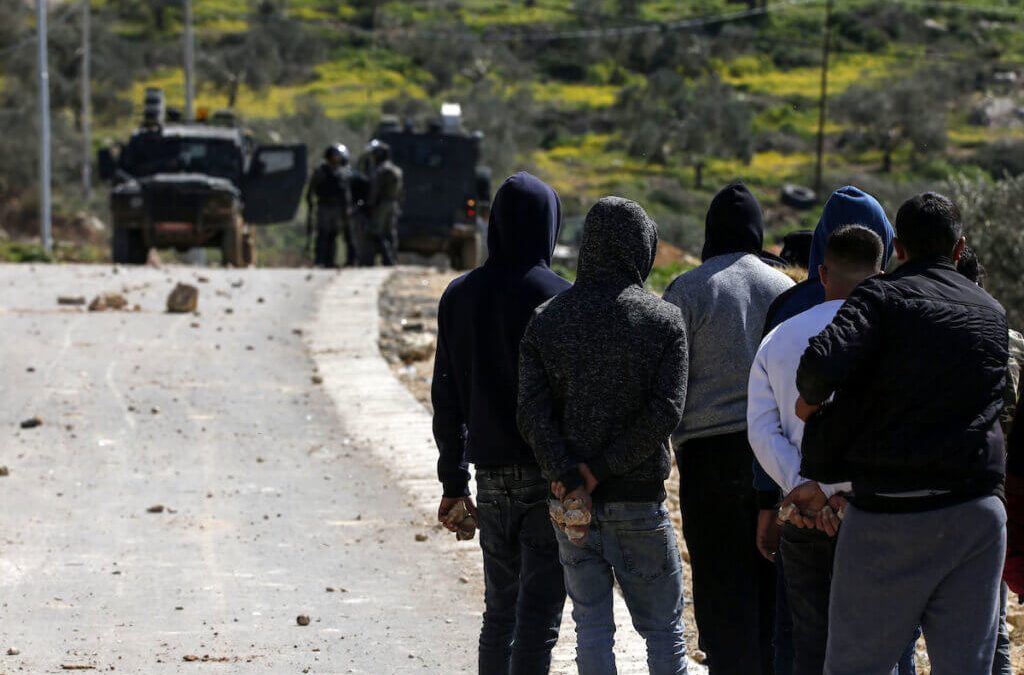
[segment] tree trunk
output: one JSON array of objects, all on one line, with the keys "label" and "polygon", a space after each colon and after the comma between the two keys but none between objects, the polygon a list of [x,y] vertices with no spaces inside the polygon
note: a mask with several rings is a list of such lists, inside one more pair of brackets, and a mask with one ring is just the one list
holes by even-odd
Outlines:
[{"label": "tree trunk", "polygon": [[233,110],[236,104],[240,83],[240,78],[233,77],[229,86],[227,97],[227,107]]},{"label": "tree trunk", "polygon": [[702,189],[703,185],[703,177],[704,161],[697,161],[694,166],[694,171],[695,189]]},{"label": "tree trunk", "polygon": [[892,151],[890,148],[886,148],[883,153],[883,172],[887,174],[891,173],[892,169]]}]

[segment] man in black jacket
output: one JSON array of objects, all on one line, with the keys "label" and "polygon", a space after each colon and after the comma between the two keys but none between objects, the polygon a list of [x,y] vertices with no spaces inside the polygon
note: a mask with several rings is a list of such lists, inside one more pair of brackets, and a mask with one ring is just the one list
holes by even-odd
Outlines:
[{"label": "man in black jacket", "polygon": [[520,430],[535,452],[546,477],[585,502],[593,499],[592,518],[584,545],[573,543],[560,531],[557,535],[576,626],[578,670],[588,675],[608,675],[616,672],[614,655],[613,576],[620,584],[635,627],[646,640],[649,671],[655,675],[686,673],[686,653],[682,627],[682,568],[674,532],[663,502],[670,465],[669,436],[681,419],[686,391],[686,333],[679,310],[642,287],[653,265],[657,246],[657,226],[637,203],[620,198],[604,197],[586,215],[576,285],[538,310],[522,341],[518,417]]},{"label": "man in black jacket", "polygon": [[[810,341],[797,373],[798,414],[808,422],[803,441],[802,475],[823,482],[852,479],[854,492],[839,534],[831,596],[826,674],[837,675],[884,673],[895,663],[918,622],[923,628],[934,673],[980,674],[990,672],[997,624],[999,583],[1005,549],[1006,513],[999,495],[1005,471],[1004,441],[999,422],[1007,360],[1007,324],[1004,309],[983,290],[954,269],[965,244],[959,210],[949,199],[934,193],[922,193],[903,204],[896,217],[896,251],[903,264],[893,273],[865,281],[851,295],[828,328]],[[796,490],[786,499],[811,516],[824,507],[824,497],[812,482]]]},{"label": "man in black jacket", "polygon": [[[547,515],[548,482],[542,476],[533,452],[516,429],[516,407],[519,343],[536,306],[571,286],[549,268],[561,218],[559,198],[549,186],[525,172],[507,178],[493,200],[488,235],[489,259],[481,267],[453,281],[439,302],[439,331],[432,391],[434,436],[439,449],[438,475],[444,489],[437,518],[442,521],[455,504],[461,500],[478,519],[485,574],[485,609],[479,645],[480,674],[546,673],[550,665],[550,652],[558,637],[565,592],[556,540]],[[470,499],[468,462],[476,465],[477,505]]]}]

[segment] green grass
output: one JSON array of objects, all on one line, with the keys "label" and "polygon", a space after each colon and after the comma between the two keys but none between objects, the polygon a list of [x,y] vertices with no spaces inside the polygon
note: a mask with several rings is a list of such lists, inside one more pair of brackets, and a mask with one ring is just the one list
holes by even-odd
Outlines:
[{"label": "green grass", "polygon": [[[426,98],[424,87],[429,78],[410,63],[390,52],[353,51],[316,67],[314,80],[302,84],[270,87],[264,90],[254,90],[245,86],[240,90],[235,109],[242,118],[267,119],[294,112],[296,101],[310,94],[321,104],[330,118],[342,118],[355,114],[378,111],[383,102],[403,94],[416,98]],[[144,91],[148,87],[159,87],[163,89],[170,105],[180,105],[184,98],[184,75],[180,68],[160,70],[149,78],[135,83],[129,95],[134,108],[132,120],[140,117]],[[226,94],[215,90],[208,86],[200,87],[195,105],[213,110],[225,107],[227,103]]]},{"label": "green grass", "polygon": [[23,263],[36,262],[49,263],[54,261],[54,257],[44,251],[41,245],[33,243],[21,242],[4,242],[0,243],[0,261],[8,263]]},{"label": "green grass", "polygon": [[654,267],[646,282],[646,287],[651,291],[659,295],[663,294],[668,285],[679,275],[693,268],[693,266],[686,263],[678,262],[663,266]]}]

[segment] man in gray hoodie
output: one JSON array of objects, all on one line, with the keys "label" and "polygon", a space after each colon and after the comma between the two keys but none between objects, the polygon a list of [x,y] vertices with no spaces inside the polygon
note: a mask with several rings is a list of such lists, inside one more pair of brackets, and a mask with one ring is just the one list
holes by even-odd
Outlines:
[{"label": "man in gray hoodie", "polygon": [[580,673],[600,675],[616,673],[613,651],[613,576],[621,586],[636,629],[646,640],[650,673],[686,673],[686,652],[682,626],[682,566],[665,502],[664,482],[670,471],[669,437],[681,418],[686,392],[686,337],[678,311],[642,287],[653,265],[657,244],[657,226],[637,203],[609,196],[600,200],[586,216],[576,284],[538,309],[521,343],[518,421],[521,433],[534,451],[545,477],[592,504],[592,520],[583,545],[572,544],[562,532],[556,532],[577,631],[577,663]]},{"label": "man in gray hoodie", "polygon": [[689,351],[686,413],[673,437],[680,474],[680,504],[693,577],[694,607],[701,649],[707,654],[711,675],[755,675],[772,673],[773,655],[771,640],[774,615],[775,573],[772,565],[759,555],[755,543],[758,506],[752,484],[752,452],[746,435],[747,380],[760,340],[768,308],[778,295],[794,285],[790,279],[762,261],[763,227],[760,205],[742,183],[734,183],[721,190],[712,201],[707,216],[703,264],[675,279],[663,297],[678,307],[684,322]]}]

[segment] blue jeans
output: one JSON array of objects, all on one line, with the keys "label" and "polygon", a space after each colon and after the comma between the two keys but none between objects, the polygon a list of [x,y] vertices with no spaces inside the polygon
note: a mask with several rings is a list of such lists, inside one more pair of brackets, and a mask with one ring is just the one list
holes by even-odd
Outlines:
[{"label": "blue jeans", "polygon": [[550,667],[551,651],[558,638],[565,597],[563,575],[558,556],[558,548],[547,513],[549,485],[537,468],[522,465],[476,470],[480,540],[483,556],[485,588],[485,608],[479,643],[479,672],[483,675],[533,675],[547,673]]},{"label": "blue jeans", "polygon": [[652,675],[686,674],[687,658],[682,624],[683,594],[682,565],[672,525],[664,505],[658,502],[594,503],[593,516],[585,544],[581,547],[571,543],[562,532],[556,530],[567,590],[572,600],[577,637],[577,664],[579,672],[588,675],[614,675],[617,671],[613,650],[615,627],[613,615],[613,579],[618,581],[636,629],[646,641],[648,669]]}]

